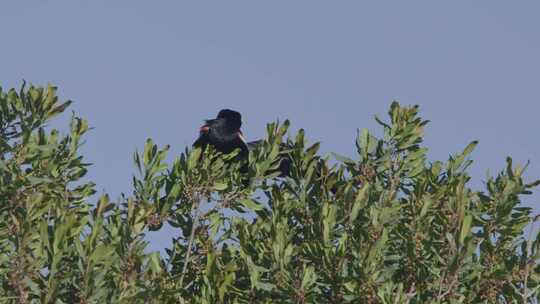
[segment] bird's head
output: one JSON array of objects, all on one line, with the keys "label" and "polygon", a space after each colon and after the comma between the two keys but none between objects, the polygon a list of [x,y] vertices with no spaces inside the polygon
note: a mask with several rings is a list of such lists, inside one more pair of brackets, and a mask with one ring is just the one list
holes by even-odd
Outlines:
[{"label": "bird's head", "polygon": [[238,112],[233,110],[227,109],[222,109],[218,114],[216,119],[224,120],[227,127],[228,127],[235,130],[239,130],[241,127],[242,123],[241,114]]},{"label": "bird's head", "polygon": [[222,109],[218,114],[216,118],[214,119],[205,120],[205,124],[200,129],[200,133],[208,133],[212,129],[217,132],[223,134],[237,134],[235,133],[241,134],[240,128],[242,124],[241,115],[239,112],[233,110],[227,109]]}]

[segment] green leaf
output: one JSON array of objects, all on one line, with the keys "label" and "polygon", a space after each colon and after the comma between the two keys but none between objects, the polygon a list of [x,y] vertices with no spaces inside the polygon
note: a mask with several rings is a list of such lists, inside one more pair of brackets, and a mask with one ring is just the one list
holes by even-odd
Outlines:
[{"label": "green leaf", "polygon": [[317,276],[314,267],[310,266],[308,266],[304,268],[304,273],[301,284],[301,290],[307,290],[316,282]]},{"label": "green leaf", "polygon": [[472,215],[468,214],[469,215],[466,215],[463,221],[461,229],[459,241],[462,245],[465,239],[467,235],[468,236],[470,232],[472,220]]},{"label": "green leaf", "polygon": [[227,189],[228,188],[228,184],[225,182],[215,182],[213,186],[213,189],[217,191],[222,191]]},{"label": "green leaf", "polygon": [[145,167],[148,167],[150,163],[154,160],[155,155],[157,151],[157,146],[153,143],[152,139],[148,138],[145,145],[143,156],[143,163]]},{"label": "green leaf", "polygon": [[8,171],[8,167],[6,165],[5,161],[4,161],[0,159],[0,172]]},{"label": "green leaf", "polygon": [[256,288],[266,291],[271,291],[275,289],[276,289],[276,284],[261,282],[260,281],[255,284]]},{"label": "green leaf", "polygon": [[341,162],[348,164],[355,164],[355,161],[345,156],[332,152],[331,154],[333,155],[335,159]]},{"label": "green leaf", "polygon": [[311,159],[316,154],[320,147],[320,143],[316,142],[318,143],[313,144],[313,145],[306,149],[306,153],[305,158],[306,161]]},{"label": "green leaf", "polygon": [[424,195],[422,198],[423,205],[420,213],[420,217],[425,217],[427,213],[430,209],[433,203],[433,200],[432,200],[430,195]]},{"label": "green leaf", "polygon": [[533,188],[539,185],[540,185],[540,179],[538,180],[533,181],[535,182],[528,183],[523,186],[526,188]]},{"label": "green leaf", "polygon": [[463,150],[462,155],[465,156],[469,155],[475,148],[478,144],[478,141],[474,140],[476,141],[473,141]]},{"label": "green leaf", "polygon": [[191,169],[196,168],[201,156],[202,150],[200,147],[196,147],[198,148],[193,149],[189,155],[188,164],[188,168]]},{"label": "green leaf", "polygon": [[254,200],[247,198],[242,200],[241,199],[241,204],[247,208],[252,210],[255,211],[261,210],[265,208],[259,203]]},{"label": "green leaf", "polygon": [[151,270],[155,273],[161,273],[162,271],[161,263],[160,254],[159,252],[155,252],[149,255],[149,265]]},{"label": "green leaf", "polygon": [[52,183],[53,181],[52,179],[44,177],[42,177],[28,176],[27,179],[30,183],[35,185],[39,184],[48,183]]},{"label": "green leaf", "polygon": [[142,168],[139,154],[140,153],[136,152],[134,154],[134,162],[140,174],[142,174]]},{"label": "green leaf", "polygon": [[51,118],[63,112],[71,105],[72,101],[70,100],[67,101],[51,110],[48,114],[49,118]]},{"label": "green leaf", "polygon": [[169,198],[172,198],[173,200],[177,200],[182,192],[183,188],[183,185],[179,183],[175,183],[171,189],[169,193]]},{"label": "green leaf", "polygon": [[105,245],[99,245],[93,252],[90,258],[90,261],[95,262],[93,263],[98,262],[110,257],[110,256],[114,251],[114,247]]},{"label": "green leaf", "polygon": [[351,211],[349,218],[349,223],[352,224],[356,219],[358,217],[359,211],[365,207],[369,197],[369,194],[368,196],[370,186],[367,182],[358,192]]},{"label": "green leaf", "polygon": [[367,157],[370,143],[370,137],[368,129],[364,128],[359,133],[358,138],[358,142],[357,146],[361,149],[359,151],[364,159]]}]

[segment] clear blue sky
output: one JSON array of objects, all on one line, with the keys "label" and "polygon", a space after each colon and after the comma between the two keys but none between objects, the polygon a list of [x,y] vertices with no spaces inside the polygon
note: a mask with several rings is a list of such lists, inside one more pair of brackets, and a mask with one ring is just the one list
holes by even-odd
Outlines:
[{"label": "clear blue sky", "polygon": [[[540,1],[263,1],[122,1],[88,0],[23,1],[7,0],[0,6],[0,87],[19,87],[23,78],[37,85],[52,83],[60,87],[61,96],[75,100],[72,110],[87,118],[95,128],[89,135],[83,150],[94,165],[88,177],[96,181],[100,192],[108,192],[114,198],[131,191],[132,154],[150,136],[160,144],[172,144],[174,153],[180,152],[196,138],[202,119],[214,117],[220,108],[238,109],[243,115],[245,135],[250,141],[264,135],[265,124],[278,118],[291,120],[294,128],[305,128],[310,139],[322,142],[323,151],[353,155],[356,129],[365,127],[380,132],[372,118],[375,113],[385,117],[390,102],[394,99],[406,104],[420,104],[422,116],[432,121],[427,129],[426,144],[430,147],[429,158],[446,160],[450,152],[460,152],[471,140],[479,139],[480,143],[473,157],[474,186],[481,186],[488,170],[493,173],[504,167],[506,155],[512,155],[517,163],[532,162],[526,176],[540,179],[540,142],[538,136],[540,101]],[[537,209],[540,194],[527,197],[527,204]],[[154,236],[154,244],[168,244],[167,236]]]}]

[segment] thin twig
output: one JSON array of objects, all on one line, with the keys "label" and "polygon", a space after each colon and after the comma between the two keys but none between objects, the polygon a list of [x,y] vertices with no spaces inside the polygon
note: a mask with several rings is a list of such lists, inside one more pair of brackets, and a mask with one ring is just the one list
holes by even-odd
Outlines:
[{"label": "thin twig", "polygon": [[442,287],[444,283],[444,279],[446,278],[446,274],[443,278],[439,287],[439,292],[437,296],[437,300],[440,301],[444,300],[445,298],[453,292],[456,283],[458,283],[457,280],[458,279],[456,274],[454,273],[452,273],[452,280],[449,285],[447,289],[443,294],[442,289]]},{"label": "thin twig", "polygon": [[416,291],[415,283],[414,281],[405,295],[406,297],[406,302],[404,303],[408,304],[410,303],[412,299],[416,296],[417,292]]},{"label": "thin twig", "polygon": [[194,241],[195,231],[199,223],[200,213],[199,204],[200,206],[200,196],[196,195],[194,201],[196,205],[196,209],[194,221],[191,229],[190,236],[187,247],[187,251],[179,283],[180,286],[183,286],[183,282],[185,275],[187,271],[187,268],[191,254],[193,242]]}]

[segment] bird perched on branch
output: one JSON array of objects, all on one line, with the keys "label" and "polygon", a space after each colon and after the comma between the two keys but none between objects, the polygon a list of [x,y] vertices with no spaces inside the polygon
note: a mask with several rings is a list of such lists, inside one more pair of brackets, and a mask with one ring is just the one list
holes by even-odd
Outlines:
[{"label": "bird perched on branch", "polygon": [[[205,148],[209,144],[213,146],[219,152],[226,154],[230,153],[237,149],[241,149],[238,158],[239,160],[247,158],[250,150],[255,150],[264,140],[253,141],[248,143],[245,139],[241,130],[242,123],[241,114],[236,111],[228,109],[224,109],[220,111],[215,119],[205,120],[205,124],[200,129],[199,137],[192,146]],[[288,176],[290,172],[291,159],[287,154],[281,157],[279,170],[281,176]]]},{"label": "bird perched on branch", "polygon": [[193,144],[194,147],[202,147],[203,149],[210,144],[219,152],[226,154],[233,152],[236,149],[240,149],[239,158],[246,158],[248,155],[248,143],[246,142],[240,129],[242,124],[241,115],[239,112],[228,109],[224,109],[220,111],[215,119],[205,120],[205,124],[200,129],[200,133],[199,137]]}]

